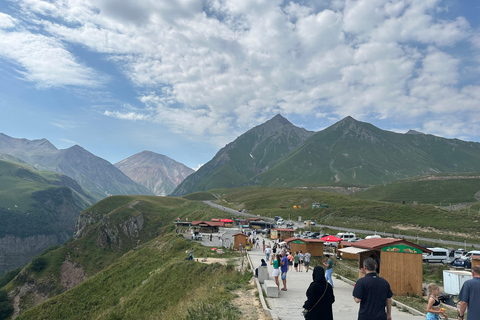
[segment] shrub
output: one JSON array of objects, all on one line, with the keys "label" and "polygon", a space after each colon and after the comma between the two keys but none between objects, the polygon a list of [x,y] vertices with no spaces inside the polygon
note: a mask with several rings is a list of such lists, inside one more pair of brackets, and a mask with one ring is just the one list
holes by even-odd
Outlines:
[{"label": "shrub", "polygon": [[10,317],[14,310],[12,305],[8,298],[8,293],[4,290],[0,290],[0,320],[6,319]]},{"label": "shrub", "polygon": [[30,266],[30,270],[34,271],[35,272],[39,272],[43,270],[47,265],[47,260],[45,257],[41,256],[38,256],[34,258],[33,259]]},{"label": "shrub", "polygon": [[2,278],[0,278],[0,288],[5,286],[7,284],[18,275],[18,274],[21,270],[21,268],[17,268],[19,269],[11,270],[4,274]]}]

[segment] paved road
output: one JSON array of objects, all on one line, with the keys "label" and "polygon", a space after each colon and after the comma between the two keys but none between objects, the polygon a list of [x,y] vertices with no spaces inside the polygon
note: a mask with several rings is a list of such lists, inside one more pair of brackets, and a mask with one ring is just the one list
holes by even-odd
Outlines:
[{"label": "paved road", "polygon": [[[397,238],[402,238],[410,240],[413,240],[413,242],[424,242],[437,243],[441,246],[454,246],[460,248],[469,247],[480,248],[480,244],[475,244],[466,242],[462,242],[439,239],[428,238],[411,236],[407,235],[387,233],[383,232],[379,232],[374,230],[366,230],[333,226],[325,225],[316,225],[323,228],[327,228],[335,230],[351,232],[367,234],[379,234],[379,235]],[[216,204],[210,201],[204,201],[204,203],[211,206],[232,214],[237,216],[250,217],[257,217],[256,215],[245,213],[239,212],[235,210]],[[304,224],[301,222],[293,222],[296,228],[304,227]],[[264,217],[260,217],[267,221],[273,221],[273,218]]]},{"label": "paved road", "polygon": [[[279,291],[279,298],[265,298],[271,311],[273,319],[303,320],[302,307],[306,299],[306,291],[312,280],[312,272],[297,272],[293,270],[287,273],[287,292]],[[334,289],[335,301],[333,308],[334,319],[349,320],[353,320],[357,319],[359,305],[354,302],[352,296],[353,286],[345,282],[334,277]],[[415,316],[409,313],[403,312],[392,306],[392,320],[399,320],[425,319],[425,316]],[[261,248],[259,249],[253,249],[248,252],[254,268],[259,267],[265,256]],[[268,264],[270,279],[275,279],[271,276],[273,269],[272,265]],[[264,238],[260,235],[260,242]],[[272,241],[266,239],[267,243]]]}]

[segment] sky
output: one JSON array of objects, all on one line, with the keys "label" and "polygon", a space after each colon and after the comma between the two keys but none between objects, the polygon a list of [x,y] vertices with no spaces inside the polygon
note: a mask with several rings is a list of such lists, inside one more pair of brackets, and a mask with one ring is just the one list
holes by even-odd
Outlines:
[{"label": "sky", "polygon": [[144,150],[160,153],[195,169],[212,159],[217,151],[246,131],[280,113],[296,126],[313,131],[320,131],[347,116],[373,124],[381,129],[404,133],[411,129],[444,137],[480,142],[480,2],[468,0],[301,0],[297,1],[257,0],[1,0],[0,5],[0,132],[16,138],[37,139],[46,138],[61,150],[77,144],[96,155],[114,163]]}]

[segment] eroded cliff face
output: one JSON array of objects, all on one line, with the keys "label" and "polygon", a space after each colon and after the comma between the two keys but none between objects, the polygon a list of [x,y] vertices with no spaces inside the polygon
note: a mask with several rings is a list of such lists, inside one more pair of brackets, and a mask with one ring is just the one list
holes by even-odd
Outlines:
[{"label": "eroded cliff face", "polygon": [[[140,233],[144,226],[145,220],[142,214],[134,216],[120,222],[115,222],[107,215],[103,215],[89,211],[84,211],[78,218],[75,228],[74,238],[79,239],[85,236],[90,230],[89,226],[99,223],[96,245],[100,248],[109,248],[117,250],[122,249],[123,241],[122,239],[126,239],[130,241],[140,237]],[[138,203],[138,201],[129,206],[132,207]]]},{"label": "eroded cliff face", "polygon": [[49,247],[60,243],[56,235],[35,235],[23,238],[21,237],[11,235],[7,235],[0,239],[0,271],[4,272],[22,267],[30,262],[33,257],[39,254]]}]

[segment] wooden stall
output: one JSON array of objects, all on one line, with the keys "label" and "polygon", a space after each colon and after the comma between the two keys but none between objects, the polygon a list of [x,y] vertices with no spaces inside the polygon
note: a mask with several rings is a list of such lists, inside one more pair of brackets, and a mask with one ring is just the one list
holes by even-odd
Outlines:
[{"label": "wooden stall", "polygon": [[305,254],[308,250],[313,257],[323,256],[324,250],[324,241],[319,239],[307,239],[292,237],[285,240],[289,245],[291,251],[294,252],[303,251],[301,252]]},{"label": "wooden stall", "polygon": [[219,231],[219,228],[224,226],[224,222],[208,221],[192,221],[192,227],[199,228],[200,233],[214,233]]},{"label": "wooden stall", "polygon": [[239,250],[239,245],[242,244],[242,249],[245,250],[247,242],[248,237],[249,236],[243,233],[237,233],[232,235],[234,239],[234,249]]},{"label": "wooden stall", "polygon": [[292,237],[295,231],[294,229],[286,228],[273,228],[275,229],[271,229],[271,239],[275,240],[276,239],[284,240],[289,238]]},{"label": "wooden stall", "polygon": [[422,253],[425,252],[429,253],[429,250],[406,240],[389,238],[372,238],[352,243],[352,247],[358,248],[364,250],[359,250],[359,278],[365,275],[363,268],[363,262],[366,258],[370,257],[376,260],[379,267],[377,271],[381,277],[385,278],[389,282],[392,292],[396,295],[416,294],[422,296],[422,276],[423,268]]},{"label": "wooden stall", "polygon": [[472,255],[471,258],[471,264],[472,268],[477,265],[480,265],[480,256],[478,255]]}]

